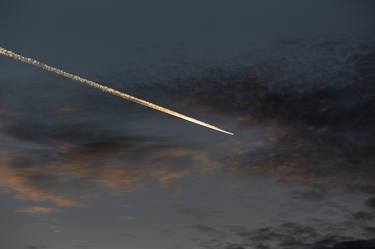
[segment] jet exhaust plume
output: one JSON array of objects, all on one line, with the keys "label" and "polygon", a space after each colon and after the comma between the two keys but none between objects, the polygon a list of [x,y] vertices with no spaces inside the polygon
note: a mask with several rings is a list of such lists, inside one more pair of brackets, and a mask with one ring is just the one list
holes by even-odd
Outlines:
[{"label": "jet exhaust plume", "polygon": [[88,86],[119,97],[153,109],[176,117],[211,129],[230,135],[235,135],[232,133],[224,130],[217,127],[204,122],[185,115],[166,108],[160,106],[139,98],[130,95],[125,93],[103,85],[98,83],[81,77],[64,71],[62,70],[48,65],[31,58],[26,57],[0,47],[0,54],[19,61],[38,67],[42,69],[62,76],[79,82]]}]

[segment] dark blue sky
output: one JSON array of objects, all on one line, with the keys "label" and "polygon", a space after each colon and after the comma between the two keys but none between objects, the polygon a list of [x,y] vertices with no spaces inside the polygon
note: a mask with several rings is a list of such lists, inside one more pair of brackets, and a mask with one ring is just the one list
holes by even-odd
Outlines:
[{"label": "dark blue sky", "polygon": [[182,1],[116,0],[70,1],[0,1],[0,46],[173,109],[235,132],[233,137],[220,134],[107,95],[74,82],[4,57],[0,57],[0,248],[9,249],[191,249],[274,249],[336,248],[350,244],[354,248],[371,248],[375,234],[374,142],[375,134],[375,61],[374,2],[364,0],[320,0]]}]

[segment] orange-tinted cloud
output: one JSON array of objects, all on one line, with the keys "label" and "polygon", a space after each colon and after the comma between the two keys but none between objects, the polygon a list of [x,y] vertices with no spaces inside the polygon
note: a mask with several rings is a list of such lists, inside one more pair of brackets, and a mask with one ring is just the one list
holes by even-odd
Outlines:
[{"label": "orange-tinted cloud", "polygon": [[24,208],[20,208],[16,209],[16,213],[36,214],[49,214],[58,212],[58,209],[54,208],[42,207],[38,206],[34,206],[32,207]]}]

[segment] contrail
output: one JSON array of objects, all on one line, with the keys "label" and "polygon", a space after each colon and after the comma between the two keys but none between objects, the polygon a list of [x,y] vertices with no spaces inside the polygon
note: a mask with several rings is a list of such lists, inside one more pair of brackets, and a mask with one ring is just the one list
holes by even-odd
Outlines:
[{"label": "contrail", "polygon": [[149,102],[145,100],[138,98],[122,92],[87,79],[81,77],[64,71],[60,69],[53,67],[38,61],[32,58],[25,57],[0,47],[0,54],[11,58],[43,69],[57,74],[65,77],[79,82],[100,90],[107,93],[111,94],[136,103],[159,111],[191,122],[229,135],[233,135],[235,134],[224,130],[217,127],[182,114]]}]

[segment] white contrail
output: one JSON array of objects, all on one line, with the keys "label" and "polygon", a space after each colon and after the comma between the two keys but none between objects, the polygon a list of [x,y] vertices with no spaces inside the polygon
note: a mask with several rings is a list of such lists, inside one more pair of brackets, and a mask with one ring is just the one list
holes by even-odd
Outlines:
[{"label": "white contrail", "polygon": [[25,57],[0,47],[0,54],[14,59],[43,69],[82,83],[94,88],[98,89],[102,91],[145,106],[171,115],[191,122],[229,135],[234,135],[233,133],[226,131],[215,126],[209,124],[187,116],[182,114],[160,106],[138,98],[114,89],[100,84],[90,80],[85,79],[76,75],[66,72],[62,70],[45,64],[31,58]]}]

